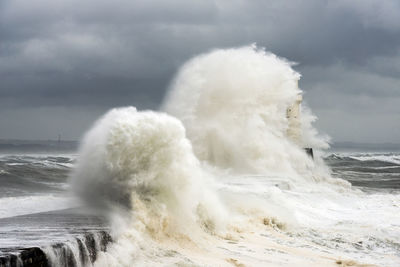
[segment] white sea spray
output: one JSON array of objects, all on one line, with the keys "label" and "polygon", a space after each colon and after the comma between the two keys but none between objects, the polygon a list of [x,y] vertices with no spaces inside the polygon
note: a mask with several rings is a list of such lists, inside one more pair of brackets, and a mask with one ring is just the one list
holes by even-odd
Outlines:
[{"label": "white sea spray", "polygon": [[[324,266],[348,259],[395,266],[400,221],[393,214],[399,211],[400,201],[399,196],[368,195],[352,188],[344,180],[332,178],[318,150],[327,147],[326,137],[321,137],[311,125],[315,118],[307,107],[301,109],[299,134],[301,140],[294,141],[287,136],[289,124],[286,112],[301,92],[297,85],[300,75],[292,69],[292,63],[254,46],[215,50],[192,59],[182,66],[172,84],[163,106],[164,112],[138,111],[133,107],[113,109],[97,121],[84,137],[77,166],[72,176],[74,191],[91,204],[104,209],[111,219],[115,240],[106,253],[101,252],[97,266],[163,266],[167,265],[190,266],[267,266],[286,265],[306,266],[315,265]],[[313,160],[304,151],[304,146],[316,149]],[[381,260],[382,255],[392,255],[389,259]],[[370,210],[374,210],[375,217],[370,219]]]}]

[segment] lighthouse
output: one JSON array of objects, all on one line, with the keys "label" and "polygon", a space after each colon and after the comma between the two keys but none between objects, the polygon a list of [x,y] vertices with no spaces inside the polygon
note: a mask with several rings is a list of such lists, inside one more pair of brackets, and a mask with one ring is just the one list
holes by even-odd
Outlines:
[{"label": "lighthouse", "polygon": [[301,111],[302,95],[303,94],[299,93],[296,98],[295,102],[289,107],[287,109],[287,115],[288,123],[287,134],[290,139],[294,142],[301,146],[304,144],[302,144],[301,125],[300,113]]},{"label": "lighthouse", "polygon": [[301,104],[303,99],[301,91],[296,97],[296,98],[293,104],[287,108],[286,112],[286,116],[288,121],[287,135],[293,142],[297,144],[301,147],[303,147],[307,154],[313,158],[313,149],[304,147],[304,143],[302,138],[301,119]]}]

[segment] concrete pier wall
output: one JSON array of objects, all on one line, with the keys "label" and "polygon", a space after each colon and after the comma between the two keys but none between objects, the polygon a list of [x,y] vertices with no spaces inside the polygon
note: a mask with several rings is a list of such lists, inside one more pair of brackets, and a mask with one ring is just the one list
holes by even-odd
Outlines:
[{"label": "concrete pier wall", "polygon": [[38,247],[22,248],[8,249],[8,251],[2,251],[0,258],[0,267],[69,267],[88,266],[96,260],[100,251],[106,251],[107,245],[112,242],[112,238],[107,231],[101,231],[97,232],[91,232],[75,238],[64,243],[58,243],[42,248]]}]

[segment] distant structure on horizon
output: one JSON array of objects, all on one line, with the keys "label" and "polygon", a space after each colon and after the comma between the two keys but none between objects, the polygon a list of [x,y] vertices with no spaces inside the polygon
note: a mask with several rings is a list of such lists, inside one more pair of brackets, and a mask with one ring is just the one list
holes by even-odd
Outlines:
[{"label": "distant structure on horizon", "polygon": [[79,142],[77,141],[69,141],[63,140],[62,141],[60,137],[58,140],[22,140],[4,139],[0,139],[0,152],[72,152],[77,151],[78,146]]}]

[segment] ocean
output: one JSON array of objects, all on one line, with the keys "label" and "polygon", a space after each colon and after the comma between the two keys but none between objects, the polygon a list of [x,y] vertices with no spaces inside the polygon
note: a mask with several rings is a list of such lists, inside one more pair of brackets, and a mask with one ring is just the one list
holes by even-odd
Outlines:
[{"label": "ocean", "polygon": [[[332,176],[348,180],[353,186],[351,191],[340,194],[336,204],[329,198],[324,198],[324,193],[316,192],[300,193],[287,188],[281,191],[293,200],[298,202],[291,203],[301,216],[308,216],[307,220],[314,220],[313,226],[296,229],[281,229],[278,222],[271,220],[266,223],[269,229],[254,229],[249,231],[260,231],[254,244],[247,240],[241,244],[241,237],[226,241],[219,240],[215,253],[223,254],[226,259],[234,265],[238,256],[246,258],[260,266],[264,264],[292,266],[296,263],[305,261],[312,263],[315,256],[315,266],[322,257],[339,260],[354,260],[360,263],[382,266],[398,266],[400,262],[399,216],[400,206],[400,152],[338,152],[325,154],[324,159],[332,170]],[[59,264],[67,258],[53,259],[63,254],[56,251],[57,247],[51,247],[56,243],[64,243],[70,250],[73,264],[67,265],[64,261],[64,266],[86,266],[89,260],[81,260],[83,251],[79,251],[74,238],[78,237],[83,238],[86,233],[99,233],[110,230],[107,224],[98,213],[79,212],[76,207],[82,207],[82,203],[70,194],[68,178],[76,160],[77,154],[18,154],[2,154],[0,158],[0,256],[18,252],[16,248],[29,247],[41,247],[52,261]],[[238,191],[242,194],[262,195],[279,186],[279,179],[264,179],[259,176],[243,176],[219,184],[219,191]],[[196,267],[194,260],[171,250],[170,255],[161,255],[158,264],[181,260]],[[308,207],[303,207],[307,203],[314,203]],[[346,205],[346,201],[357,202]],[[319,213],[323,209],[324,219]],[[324,221],[325,225],[321,226],[319,221]],[[237,259],[237,264],[243,264]]]},{"label": "ocean", "polygon": [[0,266],[47,266],[45,265],[35,265],[39,262],[28,262],[33,255],[35,259],[40,259],[35,248],[40,248],[39,253],[46,253],[46,263],[50,266],[85,266],[94,260],[97,251],[105,250],[106,243],[110,242],[109,229],[104,218],[92,210],[84,208],[80,200],[70,194],[68,176],[76,158],[76,154],[55,152],[50,153],[35,149],[36,154],[13,151],[0,153]]},{"label": "ocean", "polygon": [[[317,119],[302,101],[303,96],[298,84],[301,75],[292,68],[292,63],[253,45],[235,49],[218,49],[191,59],[180,68],[159,111],[138,110],[134,107],[114,108],[95,121],[80,141],[79,148],[68,153],[54,153],[59,149],[66,149],[62,142],[49,143],[48,153],[4,153],[0,158],[0,266],[182,266],[400,266],[400,153],[390,146],[383,152],[359,150],[341,151],[328,150],[329,137],[319,133],[312,123]],[[32,150],[45,146],[14,142],[12,146],[5,144],[5,149],[20,150],[26,145]],[[313,148],[313,157],[306,153],[306,148]]]}]

